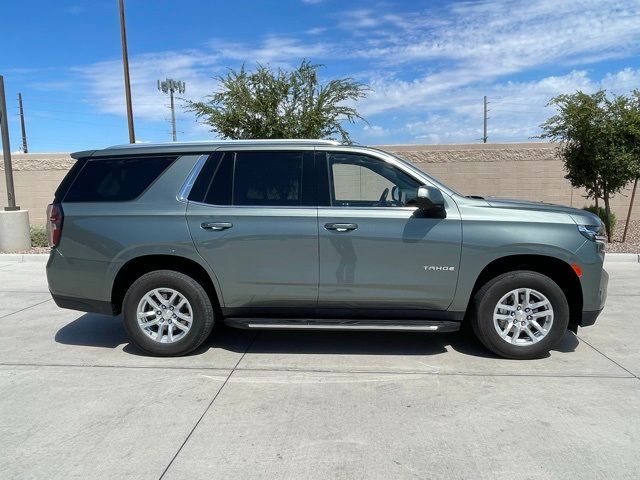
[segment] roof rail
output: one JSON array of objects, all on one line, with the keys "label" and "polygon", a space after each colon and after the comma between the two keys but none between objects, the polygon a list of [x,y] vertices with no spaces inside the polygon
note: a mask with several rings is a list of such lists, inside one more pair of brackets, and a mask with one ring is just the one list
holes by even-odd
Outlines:
[{"label": "roof rail", "polygon": [[192,146],[213,145],[223,145],[236,144],[240,145],[249,144],[307,144],[330,145],[340,145],[343,143],[335,140],[317,139],[245,139],[241,140],[223,140],[201,141],[177,142],[145,143],[123,144],[106,147],[105,150],[114,149],[139,148],[143,147],[166,146],[180,147],[194,145]]}]

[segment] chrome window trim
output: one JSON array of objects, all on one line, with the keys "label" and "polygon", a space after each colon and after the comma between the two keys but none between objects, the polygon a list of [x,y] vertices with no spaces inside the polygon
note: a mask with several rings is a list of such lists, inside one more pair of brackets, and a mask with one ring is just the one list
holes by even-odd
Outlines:
[{"label": "chrome window trim", "polygon": [[186,179],[177,196],[177,200],[184,203],[188,203],[188,197],[195,182],[210,155],[209,153],[205,155],[200,155],[190,172]]}]

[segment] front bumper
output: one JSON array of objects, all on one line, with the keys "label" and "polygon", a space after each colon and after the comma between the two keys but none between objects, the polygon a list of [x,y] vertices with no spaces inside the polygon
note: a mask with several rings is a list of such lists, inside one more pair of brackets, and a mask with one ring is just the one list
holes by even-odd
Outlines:
[{"label": "front bumper", "polygon": [[582,315],[578,326],[583,327],[590,326],[594,324],[597,318],[604,308],[607,296],[607,292],[609,276],[606,270],[602,269],[599,288],[598,293],[598,298],[597,303],[600,307],[596,310],[587,310],[582,312]]}]

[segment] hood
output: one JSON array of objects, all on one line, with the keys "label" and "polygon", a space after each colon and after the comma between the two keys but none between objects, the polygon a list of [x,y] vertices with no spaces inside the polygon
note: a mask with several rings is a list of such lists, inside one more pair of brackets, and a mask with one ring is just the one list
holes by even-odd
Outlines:
[{"label": "hood", "polygon": [[555,212],[568,214],[578,225],[601,225],[602,223],[599,217],[591,212],[567,206],[541,202],[528,201],[517,199],[506,199],[494,197],[485,197],[485,201],[492,207],[499,208]]}]

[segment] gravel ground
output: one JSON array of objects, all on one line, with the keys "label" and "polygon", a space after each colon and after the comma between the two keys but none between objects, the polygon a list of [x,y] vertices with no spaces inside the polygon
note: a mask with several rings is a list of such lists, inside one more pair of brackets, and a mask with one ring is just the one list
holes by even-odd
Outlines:
[{"label": "gravel ground", "polygon": [[612,253],[640,253],[640,220],[631,220],[628,229],[626,242],[622,244],[621,239],[624,231],[625,223],[624,221],[619,221],[615,229],[613,242],[607,245],[606,251]]},{"label": "gravel ground", "polygon": [[[627,236],[627,240],[624,244],[621,241],[625,223],[624,221],[619,221],[614,233],[614,241],[607,245],[606,251],[610,253],[640,253],[640,220],[631,220]],[[32,247],[31,249],[17,252],[5,252],[8,253],[45,253],[43,254],[49,253],[49,247]]]},{"label": "gravel ground", "polygon": [[51,248],[47,247],[33,247],[27,250],[8,252],[0,252],[0,255],[5,254],[48,254]]}]

